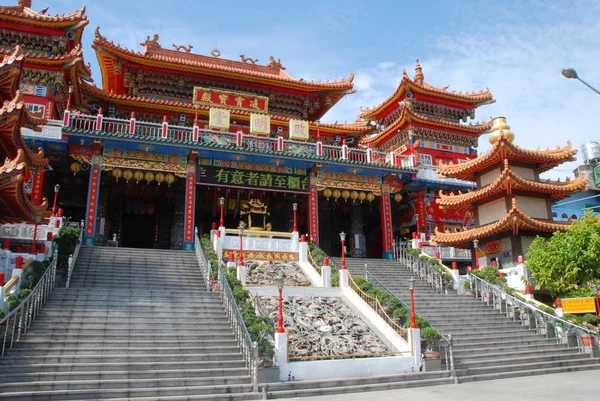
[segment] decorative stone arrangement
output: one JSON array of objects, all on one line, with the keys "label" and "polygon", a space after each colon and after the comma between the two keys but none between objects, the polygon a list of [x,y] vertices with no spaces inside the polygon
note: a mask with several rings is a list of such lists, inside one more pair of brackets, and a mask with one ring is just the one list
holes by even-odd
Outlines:
[{"label": "decorative stone arrangement", "polygon": [[[342,299],[333,297],[303,296],[286,296],[283,301],[284,327],[289,335],[289,357],[298,359],[307,358],[330,357],[332,358],[351,355],[360,356],[375,356],[379,354],[393,352],[354,312]],[[271,321],[277,322],[277,312],[278,298],[271,296],[258,296],[262,311],[268,314]]]},{"label": "decorative stone arrangement", "polygon": [[246,285],[253,285],[276,286],[276,279],[282,277],[284,281],[284,286],[289,287],[298,287],[311,286],[311,282],[297,263],[293,262],[261,261],[248,261],[246,264]]}]

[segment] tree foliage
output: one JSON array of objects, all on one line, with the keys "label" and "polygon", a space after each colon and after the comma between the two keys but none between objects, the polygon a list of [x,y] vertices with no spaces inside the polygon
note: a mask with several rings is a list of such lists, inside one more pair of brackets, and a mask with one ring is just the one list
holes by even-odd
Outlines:
[{"label": "tree foliage", "polygon": [[565,297],[572,293],[579,293],[586,292],[592,293],[586,287],[593,282],[600,283],[600,221],[589,212],[579,220],[570,225],[564,232],[556,232],[548,239],[537,237],[530,246],[526,256],[526,265],[537,282],[537,288],[547,289],[553,297]]}]

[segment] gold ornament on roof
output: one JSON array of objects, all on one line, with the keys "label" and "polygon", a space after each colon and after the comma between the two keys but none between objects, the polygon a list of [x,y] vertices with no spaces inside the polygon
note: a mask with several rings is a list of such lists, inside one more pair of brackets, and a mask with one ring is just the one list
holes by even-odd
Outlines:
[{"label": "gold ornament on roof", "polygon": [[244,53],[243,55],[242,53],[240,56],[242,62],[246,63],[255,64],[260,60],[258,59],[253,59],[250,57],[245,57]]},{"label": "gold ornament on roof", "polygon": [[185,45],[178,45],[172,44],[173,48],[177,51],[181,51],[182,50],[186,53],[191,53],[191,49],[194,47],[191,45],[183,46]]},{"label": "gold ornament on roof", "polygon": [[221,51],[217,48],[213,48],[210,53],[211,53],[212,56],[217,58],[221,56],[222,55]]},{"label": "gold ornament on roof", "polygon": [[492,129],[491,127],[489,141],[492,145],[496,143],[502,138],[503,138],[507,141],[512,143],[515,137],[513,132],[511,131],[510,127],[507,123],[505,117],[498,117],[493,120],[492,125]]}]

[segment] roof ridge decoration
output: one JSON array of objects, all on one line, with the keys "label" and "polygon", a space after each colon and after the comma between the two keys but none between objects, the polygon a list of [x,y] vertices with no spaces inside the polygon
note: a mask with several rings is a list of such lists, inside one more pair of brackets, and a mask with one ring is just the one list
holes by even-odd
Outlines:
[{"label": "roof ridge decoration", "polygon": [[439,88],[425,82],[422,68],[419,59],[416,60],[415,73],[414,79],[410,79],[405,69],[403,68],[402,77],[394,93],[379,104],[372,107],[361,107],[360,118],[367,118],[371,119],[376,118],[377,114],[382,112],[396,101],[400,100],[407,92],[416,91],[425,92],[432,96],[436,96],[461,102],[477,107],[484,104],[496,102],[488,89],[478,91],[466,92],[448,91],[449,85]]},{"label": "roof ridge decoration", "polygon": [[24,54],[22,49],[20,45],[17,45],[13,51],[13,52],[5,55],[0,63],[0,68],[1,68],[10,64],[14,64],[16,62],[22,61],[24,58]]},{"label": "roof ridge decoration", "polygon": [[25,158],[24,156],[24,152],[22,149],[18,149],[15,157],[11,159],[8,157],[6,157],[4,164],[0,166],[0,174],[6,174],[11,173],[14,171],[22,171],[26,166]]},{"label": "roof ridge decoration", "polygon": [[81,21],[87,19],[86,12],[86,5],[82,6],[82,8],[70,13],[65,14],[47,15],[48,7],[45,8],[38,12],[31,8],[32,4],[31,0],[18,0],[17,6],[0,6],[0,14],[26,18],[34,20],[49,22]]},{"label": "roof ridge decoration", "polygon": [[342,89],[351,90],[354,74],[341,80],[321,82],[306,81],[302,78],[294,78],[285,72],[280,60],[276,60],[273,56],[271,62],[266,66],[234,60],[221,59],[217,57],[183,52],[163,48],[158,41],[160,36],[156,33],[152,39],[148,36],[145,42],[139,43],[145,47],[144,53],[119,46],[102,35],[98,26],[95,30],[95,37],[92,45],[98,56],[98,47],[102,47],[107,57],[118,57],[110,52],[112,51],[120,52],[120,57],[130,60],[134,57],[139,59],[132,61],[145,65],[156,65],[157,62],[168,68],[177,69],[177,65],[181,66],[188,71],[192,68],[198,68],[216,70],[226,73],[241,74],[256,77],[315,87],[319,89]]}]

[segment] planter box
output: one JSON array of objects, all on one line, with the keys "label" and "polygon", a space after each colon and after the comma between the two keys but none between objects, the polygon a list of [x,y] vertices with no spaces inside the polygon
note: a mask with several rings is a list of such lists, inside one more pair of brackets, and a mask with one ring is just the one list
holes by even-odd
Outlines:
[{"label": "planter box", "polygon": [[275,383],[280,381],[279,379],[280,371],[279,367],[275,366],[276,367],[258,367],[258,383]]},{"label": "planter box", "polygon": [[441,371],[441,359],[440,357],[434,358],[428,358],[424,357],[422,360],[422,370],[425,372]]}]

